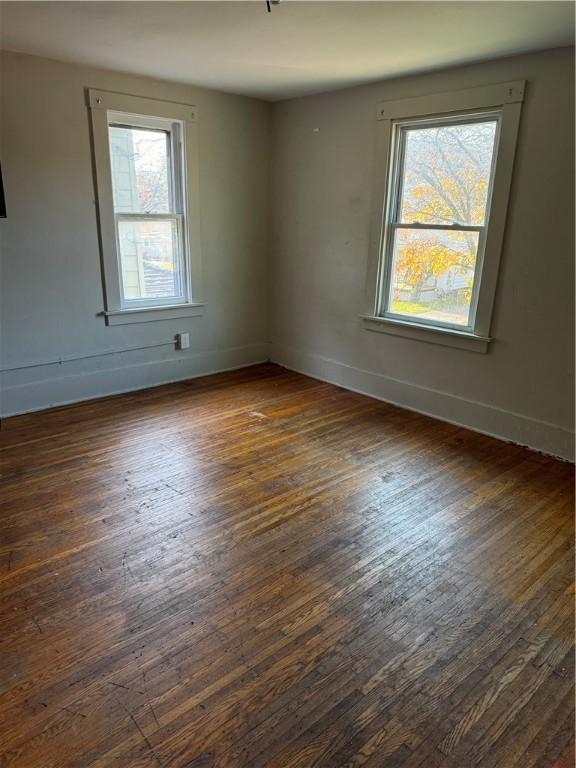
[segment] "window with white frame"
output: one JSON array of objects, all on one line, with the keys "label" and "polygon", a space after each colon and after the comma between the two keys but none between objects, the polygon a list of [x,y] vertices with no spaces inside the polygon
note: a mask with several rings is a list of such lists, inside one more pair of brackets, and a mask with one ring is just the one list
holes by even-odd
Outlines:
[{"label": "window with white frame", "polygon": [[387,273],[382,309],[385,314],[425,321],[431,324],[473,328],[475,306],[493,175],[493,160],[499,117],[495,114],[398,123],[396,127],[395,162],[397,172],[392,194],[387,251]]},{"label": "window with white frame", "polygon": [[381,104],[378,111],[382,129],[378,170],[385,177],[377,182],[377,266],[371,270],[369,292],[372,298],[369,314],[365,318],[370,329],[445,343],[448,336],[450,345],[473,348],[475,340],[486,350],[507,206],[523,83],[514,84]]},{"label": "window with white frame", "polygon": [[198,217],[197,212],[198,176],[195,125],[197,113],[194,107],[99,91],[90,91],[101,241],[105,280],[106,316],[109,324],[166,319],[201,313]]}]

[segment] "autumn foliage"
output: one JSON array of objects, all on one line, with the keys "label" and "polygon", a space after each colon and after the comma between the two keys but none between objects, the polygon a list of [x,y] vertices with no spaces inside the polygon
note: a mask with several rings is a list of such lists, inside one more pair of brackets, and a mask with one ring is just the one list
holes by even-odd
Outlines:
[{"label": "autumn foliage", "polygon": [[[412,130],[407,130],[405,140],[405,160],[398,219],[404,224],[419,223],[445,226],[462,225],[482,226],[484,222],[495,132],[495,121]],[[478,245],[478,233],[446,229],[396,229],[394,268],[394,294],[397,299],[400,292],[409,290],[412,300],[418,300],[425,286],[436,286],[438,279],[452,270],[452,274],[467,276],[460,294],[469,303]]]}]

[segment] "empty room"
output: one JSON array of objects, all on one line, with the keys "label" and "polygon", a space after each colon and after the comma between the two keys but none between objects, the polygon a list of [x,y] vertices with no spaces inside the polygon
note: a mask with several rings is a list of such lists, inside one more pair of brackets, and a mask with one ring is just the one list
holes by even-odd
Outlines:
[{"label": "empty room", "polygon": [[0,3],[0,768],[574,768],[574,523],[575,3],[560,1],[396,1],[20,2]]}]

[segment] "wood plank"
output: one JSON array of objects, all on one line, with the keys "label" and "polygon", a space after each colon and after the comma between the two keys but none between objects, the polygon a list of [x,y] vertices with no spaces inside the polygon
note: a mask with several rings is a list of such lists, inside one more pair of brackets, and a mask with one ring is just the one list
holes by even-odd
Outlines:
[{"label": "wood plank", "polygon": [[4,768],[360,768],[441,768],[564,768],[573,752],[573,466],[349,392],[268,364],[4,421],[0,435],[0,488],[2,512],[0,547],[0,767]]}]

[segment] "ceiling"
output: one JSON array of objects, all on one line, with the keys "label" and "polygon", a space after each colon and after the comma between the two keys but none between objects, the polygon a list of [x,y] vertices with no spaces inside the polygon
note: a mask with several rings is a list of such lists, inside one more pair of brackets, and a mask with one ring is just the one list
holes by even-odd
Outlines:
[{"label": "ceiling", "polygon": [[0,29],[3,48],[68,61],[194,84],[271,100],[287,98],[375,80],[528,51],[574,44],[574,4],[570,2],[483,2],[343,2],[284,0],[268,14],[264,0],[222,2],[214,0],[207,2],[0,2]]}]

